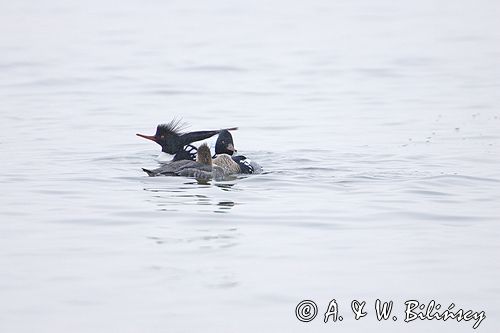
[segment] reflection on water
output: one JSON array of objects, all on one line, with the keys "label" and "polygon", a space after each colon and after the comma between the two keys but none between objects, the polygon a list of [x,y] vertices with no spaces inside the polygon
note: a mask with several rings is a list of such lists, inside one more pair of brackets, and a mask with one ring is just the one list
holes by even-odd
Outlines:
[{"label": "reflection on water", "polygon": [[212,206],[213,212],[218,213],[226,213],[238,203],[230,200],[220,200],[215,197],[195,193],[199,186],[203,189],[211,189],[212,184],[223,191],[230,191],[235,184],[233,183],[220,183],[209,181],[200,181],[196,180],[191,182],[185,182],[183,188],[144,188],[144,191],[152,193],[150,197],[147,201],[152,202],[157,206],[160,211],[178,211],[180,206],[186,206],[195,211],[207,211],[205,206]]}]

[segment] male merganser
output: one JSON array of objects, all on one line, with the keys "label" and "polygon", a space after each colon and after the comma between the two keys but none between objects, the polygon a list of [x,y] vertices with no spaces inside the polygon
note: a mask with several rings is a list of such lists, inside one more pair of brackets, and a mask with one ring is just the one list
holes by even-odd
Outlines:
[{"label": "male merganser", "polygon": [[193,177],[202,180],[210,180],[208,179],[222,180],[227,176],[233,174],[234,166],[233,169],[223,167],[213,164],[210,148],[206,144],[202,144],[197,150],[197,161],[185,160],[174,161],[159,168],[153,170],[143,169],[150,177],[163,175],[166,176],[180,176]]},{"label": "male merganser", "polygon": [[233,139],[231,133],[227,130],[221,130],[217,139],[215,147],[214,163],[217,164],[217,160],[219,157],[222,158],[220,163],[225,163],[223,164],[230,165],[229,161],[225,158],[223,156],[229,157],[235,162],[239,169],[236,173],[241,173],[252,174],[261,171],[261,166],[242,155],[234,156],[232,155],[238,151],[234,147]]},{"label": "male merganser", "polygon": [[207,139],[223,131],[237,130],[237,127],[230,128],[222,130],[198,131],[184,133],[182,132],[186,125],[178,120],[172,120],[171,123],[158,125],[154,136],[139,134],[136,135],[155,142],[162,147],[162,155],[168,155],[166,156],[160,156],[160,160],[167,161],[166,159],[175,161],[188,159],[189,160],[194,160],[196,156],[196,148],[191,143]]}]

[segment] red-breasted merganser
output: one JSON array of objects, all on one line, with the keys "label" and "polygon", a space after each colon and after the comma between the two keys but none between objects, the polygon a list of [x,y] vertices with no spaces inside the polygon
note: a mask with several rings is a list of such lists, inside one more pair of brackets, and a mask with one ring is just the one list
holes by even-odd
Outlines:
[{"label": "red-breasted merganser", "polygon": [[224,166],[220,166],[213,163],[210,149],[207,144],[202,144],[197,150],[197,161],[187,160],[174,161],[154,170],[142,169],[150,176],[181,176],[192,177],[201,180],[210,180],[208,179],[222,180],[226,177],[235,173],[237,173],[234,165],[239,166],[228,157],[230,161],[235,164],[232,166],[222,163],[222,160],[218,161]]},{"label": "red-breasted merganser", "polygon": [[154,136],[139,134],[136,135],[155,142],[162,147],[162,154],[158,157],[161,162],[184,160],[194,160],[196,157],[196,147],[190,143],[201,141],[209,138],[223,131],[237,130],[239,128],[235,127],[221,130],[200,131],[188,132],[184,133],[183,130],[186,125],[179,120],[173,120],[166,124],[162,124],[158,125]]},{"label": "red-breasted merganser", "polygon": [[231,134],[228,130],[221,130],[217,139],[215,147],[214,163],[217,164],[217,159],[221,157],[221,163],[228,165],[232,164],[223,156],[230,157],[234,162],[238,166],[239,170],[237,173],[243,173],[250,174],[257,173],[263,171],[260,165],[252,161],[245,156],[241,155],[233,156],[237,151],[234,147],[233,138]]}]

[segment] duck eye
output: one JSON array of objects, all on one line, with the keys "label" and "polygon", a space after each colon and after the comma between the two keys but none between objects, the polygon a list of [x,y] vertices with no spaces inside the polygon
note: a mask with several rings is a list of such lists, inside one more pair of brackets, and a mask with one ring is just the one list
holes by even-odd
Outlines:
[{"label": "duck eye", "polygon": [[164,135],[160,135],[162,136],[159,138],[164,139]]}]

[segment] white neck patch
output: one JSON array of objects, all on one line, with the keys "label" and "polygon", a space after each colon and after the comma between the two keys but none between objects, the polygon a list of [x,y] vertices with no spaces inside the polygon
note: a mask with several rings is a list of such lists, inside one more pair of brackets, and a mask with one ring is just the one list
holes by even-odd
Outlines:
[{"label": "white neck patch", "polygon": [[174,155],[163,152],[162,152],[158,155],[157,160],[160,162],[169,162],[173,160]]}]

